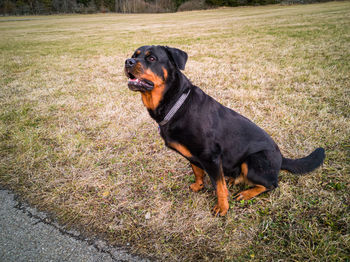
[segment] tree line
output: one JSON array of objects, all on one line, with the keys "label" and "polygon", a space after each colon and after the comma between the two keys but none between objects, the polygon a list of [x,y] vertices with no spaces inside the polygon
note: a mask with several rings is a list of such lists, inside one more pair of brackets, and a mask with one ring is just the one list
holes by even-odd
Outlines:
[{"label": "tree line", "polygon": [[322,2],[333,1],[331,0],[206,0],[206,3],[213,6],[233,6],[254,5],[260,5],[275,4],[279,3],[288,4],[305,4],[318,2]]},{"label": "tree line", "polygon": [[180,5],[187,0],[0,0],[0,14],[5,15],[49,14],[60,13],[85,13],[108,12],[135,13],[144,12],[175,12]]},{"label": "tree line", "polygon": [[144,13],[167,12],[172,12],[188,10],[212,8],[218,6],[260,5],[273,4],[284,2],[289,4],[294,3],[304,3],[324,1],[327,0],[0,0],[0,15],[30,15],[64,13],[85,13],[108,12],[131,13]]}]

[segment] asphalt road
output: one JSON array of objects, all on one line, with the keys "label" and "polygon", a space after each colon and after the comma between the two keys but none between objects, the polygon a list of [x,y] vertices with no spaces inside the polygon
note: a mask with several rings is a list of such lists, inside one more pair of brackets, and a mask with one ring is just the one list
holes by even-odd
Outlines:
[{"label": "asphalt road", "polygon": [[15,195],[7,190],[0,189],[0,261],[8,262],[33,261],[37,262],[48,261],[73,261],[71,262],[88,261],[94,262],[97,261],[121,261],[146,262],[147,260],[131,255],[125,250],[109,246],[103,240],[84,238],[78,231],[67,231],[61,226],[51,220],[48,215],[33,208],[24,203],[17,201]]}]

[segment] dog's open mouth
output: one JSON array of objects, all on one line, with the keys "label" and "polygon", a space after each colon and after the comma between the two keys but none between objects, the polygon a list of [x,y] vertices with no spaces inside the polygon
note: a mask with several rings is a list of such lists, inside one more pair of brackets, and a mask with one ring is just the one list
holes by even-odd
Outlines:
[{"label": "dog's open mouth", "polygon": [[128,80],[128,86],[131,90],[136,91],[138,91],[144,89],[148,90],[152,90],[154,86],[153,82],[149,81],[150,80],[136,78],[133,74],[129,73],[127,75],[129,79]]}]

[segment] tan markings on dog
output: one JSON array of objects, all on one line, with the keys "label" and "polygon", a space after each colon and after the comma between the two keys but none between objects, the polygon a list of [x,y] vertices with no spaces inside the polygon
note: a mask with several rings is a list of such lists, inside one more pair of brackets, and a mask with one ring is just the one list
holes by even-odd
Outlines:
[{"label": "tan markings on dog", "polygon": [[247,177],[248,171],[248,166],[245,162],[241,164],[241,175],[245,177]]},{"label": "tan markings on dog", "polygon": [[264,192],[267,191],[267,188],[261,185],[255,185],[254,187],[247,190],[241,192],[237,194],[234,198],[237,200],[247,200],[251,199]]},{"label": "tan markings on dog", "polygon": [[202,189],[204,185],[203,178],[205,174],[204,170],[200,168],[195,165],[191,164],[193,172],[194,172],[195,178],[195,183],[191,184],[190,187],[193,192],[197,192]]},{"label": "tan markings on dog", "polygon": [[166,69],[164,67],[162,68],[164,77],[164,80],[165,82],[168,76],[168,73]]},{"label": "tan markings on dog", "polygon": [[188,158],[192,157],[192,155],[188,149],[184,146],[178,143],[172,142],[171,143],[170,141],[169,146],[174,149],[180,153],[184,156]]},{"label": "tan markings on dog", "polygon": [[137,50],[136,53],[138,56],[141,52],[141,50]]},{"label": "tan markings on dog", "polygon": [[145,54],[147,56],[151,54],[150,51],[146,51]]},{"label": "tan markings on dog", "polygon": [[228,195],[228,191],[224,177],[224,175],[222,169],[222,167],[220,173],[220,177],[216,182],[217,186],[216,190],[217,196],[217,204],[214,208],[213,211],[215,216],[219,214],[221,215],[219,216],[225,216],[229,208],[228,200],[227,199]]},{"label": "tan markings on dog", "polygon": [[248,184],[248,185],[252,183],[247,179],[248,170],[248,166],[245,162],[241,164],[241,171],[240,175],[236,178],[230,178],[228,182],[229,186],[233,185],[237,185],[243,183]]},{"label": "tan markings on dog", "polygon": [[229,186],[236,185],[235,183],[236,179],[232,177],[229,177],[228,180],[228,184]]},{"label": "tan markings on dog", "polygon": [[168,75],[167,71],[164,67],[163,70],[164,76],[164,80],[159,76],[155,74],[150,70],[149,69],[144,72],[141,76],[141,78],[146,79],[153,82],[154,86],[153,90],[144,92],[141,93],[142,97],[142,100],[147,109],[155,110],[159,104],[160,101],[162,100],[165,87],[165,79],[166,81]]},{"label": "tan markings on dog", "polygon": [[137,62],[134,68],[132,73],[136,76],[141,75],[143,71],[143,68],[141,63],[139,62]]}]

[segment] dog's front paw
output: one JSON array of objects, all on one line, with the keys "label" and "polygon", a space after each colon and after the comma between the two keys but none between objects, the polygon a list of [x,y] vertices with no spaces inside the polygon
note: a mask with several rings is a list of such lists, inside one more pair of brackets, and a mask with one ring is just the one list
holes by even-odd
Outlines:
[{"label": "dog's front paw", "polygon": [[219,204],[215,205],[212,211],[213,215],[216,216],[219,214],[220,216],[224,216],[226,215],[229,208],[229,207],[228,203],[222,204],[221,205],[218,203]]},{"label": "dog's front paw", "polygon": [[198,183],[194,183],[190,185],[190,189],[194,192],[197,192],[201,190],[201,188],[202,190],[204,186],[203,183],[199,184]]}]

